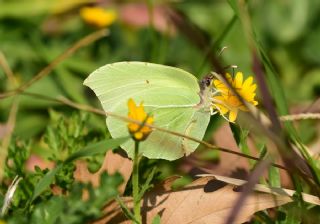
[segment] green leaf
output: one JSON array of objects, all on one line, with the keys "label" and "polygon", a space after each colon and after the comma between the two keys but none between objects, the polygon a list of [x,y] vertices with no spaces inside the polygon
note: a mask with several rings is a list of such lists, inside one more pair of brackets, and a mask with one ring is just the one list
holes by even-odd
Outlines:
[{"label": "green leaf", "polygon": [[[250,150],[247,144],[247,139],[249,132],[248,130],[245,130],[235,124],[231,123],[229,123],[234,137],[238,146],[243,153],[247,155],[251,155]],[[254,165],[254,161],[250,160],[248,160],[249,162],[252,166]]]},{"label": "green leaf", "polygon": [[139,223],[135,218],[133,214],[130,210],[122,200],[120,197],[116,197],[116,200],[120,206],[126,217],[133,221],[135,223],[139,224]]},{"label": "green leaf", "polygon": [[240,146],[241,140],[241,131],[240,127],[233,123],[229,123],[233,136],[238,146],[239,144]]},{"label": "green leaf", "polygon": [[150,184],[154,176],[155,172],[157,168],[158,167],[153,167],[152,171],[150,173],[147,178],[147,179],[143,185],[142,186],[140,190],[138,198],[139,198],[140,201],[143,197],[145,193],[148,189],[152,187],[152,185]]},{"label": "green leaf", "polygon": [[[187,135],[195,138],[202,139],[205,133],[210,118],[209,101],[208,95],[203,97],[204,101],[200,101],[200,97],[199,93],[208,93],[205,90],[201,91],[197,80],[192,74],[177,68],[162,65],[140,62],[119,62],[101,67],[95,71],[85,80],[84,84],[90,87],[98,97],[105,111],[112,112],[119,115],[127,116],[128,112],[127,103],[130,97],[137,103],[143,102],[146,112],[152,114],[155,120],[154,125]],[[154,130],[146,140],[141,142],[139,150],[144,156],[154,159],[159,159],[174,160],[191,153],[198,147],[198,143],[176,136],[156,130]],[[119,119],[109,116],[106,122],[111,135],[114,139],[128,134],[127,124]],[[134,141],[130,140],[120,146],[132,157],[134,149]]]},{"label": "green leaf", "polygon": [[60,164],[58,166],[51,170],[37,183],[33,192],[33,196],[32,197],[31,202],[35,199],[45,190],[46,190],[53,181],[55,177],[55,175],[63,166],[64,165]]},{"label": "green leaf", "polygon": [[160,224],[161,222],[161,217],[157,214],[152,221],[152,224]]},{"label": "green leaf", "polygon": [[71,155],[66,159],[65,163],[71,162],[82,157],[94,156],[98,154],[104,153],[119,146],[123,143],[129,139],[129,137],[121,137],[123,138],[110,139],[104,140],[97,143],[91,144],[80,150]]},{"label": "green leaf", "polygon": [[281,187],[280,174],[280,172],[278,168],[271,166],[269,169],[268,175],[269,177],[269,185],[273,187]]},{"label": "green leaf", "polygon": [[52,197],[51,199],[37,207],[35,209],[32,215],[31,219],[31,223],[38,224],[45,223],[50,224],[54,224],[62,213],[63,213],[64,209],[65,199],[61,197]]}]

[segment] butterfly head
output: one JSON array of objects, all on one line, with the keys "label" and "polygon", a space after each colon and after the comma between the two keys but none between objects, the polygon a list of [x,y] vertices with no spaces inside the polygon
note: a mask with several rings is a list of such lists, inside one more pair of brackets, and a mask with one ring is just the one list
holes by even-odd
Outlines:
[{"label": "butterfly head", "polygon": [[208,74],[210,75],[207,75],[201,80],[199,84],[201,89],[202,90],[207,89],[205,88],[210,87],[211,84],[214,77],[212,74]]}]

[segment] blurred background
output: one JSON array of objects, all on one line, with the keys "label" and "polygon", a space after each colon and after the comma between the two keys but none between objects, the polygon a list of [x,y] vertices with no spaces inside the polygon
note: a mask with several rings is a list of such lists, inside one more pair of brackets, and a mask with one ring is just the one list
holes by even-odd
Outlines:
[{"label": "blurred background", "polygon": [[[2,68],[8,67],[13,71],[14,83],[3,69],[0,69],[0,92],[11,90],[30,80],[40,71],[84,36],[103,28],[108,28],[108,35],[80,49],[56,67],[49,75],[38,81],[27,89],[27,93],[34,93],[53,98],[63,96],[77,103],[88,104],[100,108],[98,101],[88,89],[83,86],[83,81],[92,71],[105,64],[120,61],[144,61],[175,66],[189,71],[200,79],[211,71],[218,71],[217,66],[227,67],[235,64],[247,76],[252,75],[252,53],[243,25],[237,18],[230,2],[223,0],[149,0],[143,1],[105,0],[0,0],[0,59]],[[316,101],[320,94],[320,1],[316,0],[252,0],[247,2],[249,14],[254,34],[273,64],[277,75],[277,80],[281,85],[286,97],[286,101],[291,113],[310,112],[320,112],[320,103]],[[75,110],[38,96],[21,95],[14,134],[22,139],[38,138],[44,132],[50,120],[50,112],[57,111],[64,114],[70,114]],[[206,139],[218,145],[236,150],[236,146],[229,128],[222,119],[214,118],[210,125]],[[217,154],[199,150],[190,158],[176,162],[181,171],[191,172],[199,161],[194,158],[205,158],[211,161],[209,168],[213,168],[212,159],[218,164],[222,173],[228,173],[226,169],[237,157],[232,160],[223,160]],[[309,145],[312,150],[319,150],[319,123],[312,121],[304,121],[297,124],[299,134],[305,144]],[[0,133],[5,133],[4,125],[7,121],[13,98],[0,99]],[[92,115],[89,124],[90,128],[99,130],[106,129],[104,118]],[[168,171],[164,176],[173,172],[173,166],[163,165]],[[41,153],[41,144],[32,149]],[[277,99],[277,94],[273,92],[273,97]],[[239,162],[239,167],[247,167]],[[261,103],[258,108],[264,109]]]}]

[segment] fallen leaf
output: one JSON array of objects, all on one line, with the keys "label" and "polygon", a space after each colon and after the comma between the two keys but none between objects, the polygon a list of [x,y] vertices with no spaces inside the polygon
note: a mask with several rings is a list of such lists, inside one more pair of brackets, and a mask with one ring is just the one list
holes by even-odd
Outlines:
[{"label": "fallen leaf", "polygon": [[[245,179],[250,170],[249,159],[232,154],[224,152],[219,152],[220,156],[220,162],[214,167],[208,167],[210,168],[202,171],[214,174],[225,176],[230,176],[234,178],[238,178]],[[234,138],[231,130],[228,124],[224,124],[218,129],[214,132],[213,139],[215,143],[218,147],[225,148],[238,152],[241,152]],[[280,169],[280,177],[282,186],[291,187],[292,183],[289,175],[287,171]],[[252,139],[249,137],[247,141],[251,153],[250,155],[257,157],[259,156],[255,147]],[[268,150],[275,150],[275,146],[270,145],[273,142],[268,142]],[[280,158],[275,162],[281,165],[285,165]],[[267,178],[268,176],[267,171],[263,174]],[[232,166],[229,165],[232,164]]]},{"label": "fallen leaf", "polygon": [[[249,163],[247,158],[240,157],[237,155],[232,154],[224,152],[219,152],[220,157],[220,161],[218,165],[211,171],[215,173],[216,174],[225,175],[229,176],[234,174],[238,170],[243,170],[248,172],[250,168]],[[241,151],[238,147],[236,141],[234,140],[232,132],[228,124],[224,124],[215,131],[213,137],[214,142],[218,147],[225,148],[238,152],[242,152]],[[243,178],[243,176],[238,176],[237,174],[233,176],[235,177],[239,177]],[[231,167],[230,164],[234,164]]]},{"label": "fallen leaf", "polygon": [[[218,180],[213,177],[201,177],[180,190],[174,191],[163,188],[158,188],[147,193],[144,198],[142,204],[142,209],[143,223],[152,223],[153,218],[158,214],[161,216],[161,224],[182,223],[193,223],[209,224],[213,223],[217,224],[224,223],[241,193],[234,191],[233,185]],[[275,195],[267,193],[258,192],[254,192],[244,201],[235,223],[242,223],[249,220],[252,215],[258,211],[279,206],[291,202],[292,200],[289,196],[279,195]],[[107,223],[131,223],[121,214],[119,213]],[[129,202],[128,207],[133,206]],[[126,198],[127,202],[130,199]]]},{"label": "fallen leaf", "polygon": [[[288,189],[284,188],[273,187],[269,187],[265,185],[260,184],[256,184],[254,188],[255,191],[263,192],[264,193],[268,193],[281,196],[287,196],[292,197],[296,192],[293,190]],[[217,180],[230,184],[237,186],[242,186],[244,185],[248,182],[243,180],[227,177],[211,174],[202,174],[204,175],[199,175],[197,176],[204,177],[213,177]],[[312,204],[319,205],[320,205],[320,199],[316,196],[304,193],[302,193],[302,197],[304,201]]]},{"label": "fallen leaf", "polygon": [[132,160],[128,158],[123,154],[117,153],[111,152],[113,151],[108,151],[103,166],[108,173],[111,174],[118,172],[123,176],[124,182],[120,185],[119,190],[121,194],[124,192],[127,183],[131,175],[133,166]]}]

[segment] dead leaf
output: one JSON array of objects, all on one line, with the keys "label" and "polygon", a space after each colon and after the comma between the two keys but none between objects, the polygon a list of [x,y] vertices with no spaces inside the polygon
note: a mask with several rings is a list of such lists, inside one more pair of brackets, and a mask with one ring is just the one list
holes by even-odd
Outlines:
[{"label": "dead leaf", "polygon": [[[249,160],[246,158],[236,155],[224,152],[220,152],[220,162],[214,167],[210,167],[202,172],[207,172],[212,174],[216,174],[224,176],[231,176],[235,178],[246,178],[247,174],[248,174],[250,169]],[[228,124],[224,124],[214,132],[213,137],[214,142],[218,147],[225,148],[238,152],[242,152],[237,145],[236,141],[234,140],[232,132]],[[280,169],[280,177],[282,186],[291,187],[292,183],[289,174],[284,170]],[[253,140],[249,137],[247,142],[252,156],[259,157],[259,156],[255,148]],[[272,147],[271,142],[268,142],[268,150],[275,150],[274,148],[275,146]],[[281,159],[276,160],[276,164],[284,165]],[[263,174],[267,178],[268,176],[267,171]]]},{"label": "dead leaf", "polygon": [[[256,184],[254,188],[255,192],[256,191],[282,196],[287,196],[291,197],[294,195],[295,191],[289,189],[283,188],[269,187],[265,185],[260,184]],[[216,175],[210,174],[202,174],[204,175],[199,175],[197,176],[204,177],[213,177],[218,180],[230,184],[237,186],[242,186],[248,182],[243,180],[233,178]],[[320,205],[320,199],[316,196],[304,193],[302,193],[303,200],[306,202],[317,205]]]},{"label": "dead leaf", "polygon": [[103,166],[108,173],[111,174],[118,172],[121,174],[124,179],[124,181],[121,186],[120,184],[119,190],[121,195],[124,192],[126,185],[131,175],[132,171],[133,164],[131,160],[125,156],[125,153],[121,154],[119,153],[115,153],[111,151],[108,151]]},{"label": "dead leaf", "polygon": [[[212,168],[212,172],[222,175],[232,175],[238,170],[242,170],[249,171],[250,168],[249,163],[247,158],[243,158],[236,155],[224,152],[219,152],[220,156],[220,163],[213,170]],[[213,139],[215,143],[218,147],[225,148],[238,152],[242,151],[238,148],[237,144],[234,139],[233,136],[232,132],[228,124],[225,124],[220,127],[214,132]],[[234,177],[240,177],[242,178],[244,176],[238,176],[236,173]],[[230,164],[234,164],[231,167]]]},{"label": "dead leaf", "polygon": [[[145,195],[142,204],[143,223],[152,223],[153,218],[158,214],[161,216],[161,223],[164,224],[179,223],[206,224],[213,223],[217,224],[224,223],[241,193],[234,191],[234,186],[218,180],[213,177],[203,177],[196,180],[182,189],[177,191],[167,190],[153,190]],[[269,193],[254,192],[244,202],[235,223],[242,223],[249,220],[250,218],[255,212],[269,208],[276,207],[292,201],[292,200],[289,196],[268,194]],[[107,223],[131,223],[121,214],[119,214]]]}]

